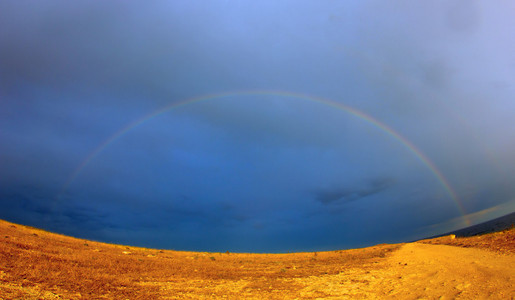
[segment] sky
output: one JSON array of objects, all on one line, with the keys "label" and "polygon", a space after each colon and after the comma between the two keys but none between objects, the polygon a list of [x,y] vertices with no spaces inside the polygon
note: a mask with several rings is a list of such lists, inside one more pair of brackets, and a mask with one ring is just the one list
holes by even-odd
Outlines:
[{"label": "sky", "polygon": [[511,1],[343,1],[211,1],[2,1],[0,5],[0,219],[98,241],[164,249],[225,252],[281,252],[334,250],[413,240],[477,224],[515,211],[515,131],[513,126],[515,81],[515,4]]}]

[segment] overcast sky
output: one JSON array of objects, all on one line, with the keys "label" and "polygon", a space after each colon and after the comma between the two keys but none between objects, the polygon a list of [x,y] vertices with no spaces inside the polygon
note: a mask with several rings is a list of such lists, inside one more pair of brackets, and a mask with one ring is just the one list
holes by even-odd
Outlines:
[{"label": "overcast sky", "polygon": [[389,1],[213,1],[4,1],[0,3],[0,213],[0,218],[79,237],[115,243],[182,250],[253,252],[320,251],[413,240],[482,222],[515,211],[515,16],[515,4],[511,1]]}]

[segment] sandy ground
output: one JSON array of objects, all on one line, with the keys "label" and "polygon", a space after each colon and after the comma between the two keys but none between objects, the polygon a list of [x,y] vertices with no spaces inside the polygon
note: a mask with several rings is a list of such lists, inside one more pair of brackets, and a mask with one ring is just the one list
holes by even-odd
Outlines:
[{"label": "sandy ground", "polygon": [[302,296],[315,296],[319,295],[325,298],[343,299],[347,298],[382,299],[388,298],[397,299],[513,299],[515,295],[515,257],[511,255],[501,255],[486,250],[469,248],[461,248],[444,245],[433,245],[418,243],[410,243],[404,245],[391,256],[373,265],[362,266],[348,270],[337,275],[314,277],[299,281],[307,286],[302,291]]},{"label": "sandy ground", "polygon": [[0,299],[515,299],[515,229],[469,238],[453,238],[449,236],[412,243],[392,245],[380,245],[367,248],[314,253],[268,254],[206,253],[150,249],[100,243],[68,237],[0,220]]},{"label": "sandy ground", "polygon": [[[247,299],[260,299],[264,298],[283,299],[515,299],[515,257],[511,255],[500,255],[486,250],[461,248],[444,245],[433,245],[417,243],[411,243],[404,245],[391,256],[367,265],[356,266],[334,275],[323,275],[292,279],[283,279],[284,282],[292,287],[292,294],[284,294],[282,290],[264,289],[259,295],[250,290],[245,290],[244,287],[249,284],[249,280],[244,280],[216,283],[199,281],[192,283],[192,291],[197,287],[203,287],[212,290],[212,295],[192,295],[188,293],[171,296],[172,299],[187,297],[207,299],[218,296],[226,289],[239,289],[241,297]],[[166,290],[171,285],[163,284],[162,288]]]}]

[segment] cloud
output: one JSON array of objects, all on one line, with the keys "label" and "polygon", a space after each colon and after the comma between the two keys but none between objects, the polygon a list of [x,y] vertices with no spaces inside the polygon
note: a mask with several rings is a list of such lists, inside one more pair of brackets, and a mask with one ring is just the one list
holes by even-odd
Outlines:
[{"label": "cloud", "polygon": [[[157,247],[162,240],[188,241],[181,245],[220,245],[232,241],[243,248],[261,243],[280,247],[291,236],[290,245],[306,243],[305,232],[322,244],[321,231],[326,243],[354,234],[345,232],[366,222],[370,226],[355,234],[355,239],[384,237],[372,226],[388,224],[380,229],[401,235],[390,221],[394,217],[398,227],[412,227],[457,216],[456,206],[435,174],[408,149],[411,144],[417,147],[455,190],[467,212],[482,209],[513,198],[515,131],[510,130],[515,108],[513,98],[515,36],[505,29],[514,27],[511,5],[469,1],[436,1],[429,4],[400,0],[391,5],[372,0],[343,2],[265,1],[229,5],[224,1],[211,1],[202,7],[188,1],[116,4],[105,2],[0,2],[0,202],[5,208],[0,215],[33,224],[82,233],[107,233],[115,240],[125,243],[153,236]],[[351,106],[384,123],[409,141],[404,144],[379,127],[328,105],[275,95],[225,98],[183,106],[142,123],[103,148],[103,143],[128,124],[162,107],[197,96],[249,89],[282,90],[318,96]],[[67,187],[60,200],[54,199],[76,168],[85,162],[84,168]],[[86,159],[95,149],[104,149],[90,161]]]},{"label": "cloud", "polygon": [[348,202],[355,201],[380,193],[391,187],[395,184],[395,179],[391,178],[377,178],[366,182],[362,186],[356,187],[343,187],[328,189],[320,189],[314,192],[315,196],[315,199],[325,205],[332,205],[348,203]]},{"label": "cloud", "polygon": [[119,226],[110,216],[105,210],[88,205],[84,202],[78,201],[78,199],[67,199],[67,201],[57,202],[52,202],[48,200],[55,197],[55,190],[49,190],[44,187],[28,186],[20,186],[16,187],[3,188],[0,194],[0,204],[3,208],[0,217],[5,219],[24,224],[40,227],[52,231],[81,236],[98,237],[102,230],[109,228],[115,228]]},{"label": "cloud", "polygon": [[452,30],[456,31],[460,33],[471,33],[478,29],[480,25],[481,21],[480,17],[480,13],[477,6],[477,1],[455,0],[450,2],[445,20],[448,27]]}]

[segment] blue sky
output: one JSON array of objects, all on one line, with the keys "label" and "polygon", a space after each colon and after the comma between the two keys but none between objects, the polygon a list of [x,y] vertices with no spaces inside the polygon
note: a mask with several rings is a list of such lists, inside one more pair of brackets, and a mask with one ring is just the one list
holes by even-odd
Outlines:
[{"label": "blue sky", "polygon": [[[151,2],[30,1],[0,3],[0,205],[0,218],[84,238],[149,247],[202,251],[275,252],[329,250],[412,240],[478,223],[515,211],[515,132],[513,128],[515,67],[514,4],[509,1],[434,1],[426,3],[407,1],[193,1]],[[202,101],[186,101],[204,96]]]}]

